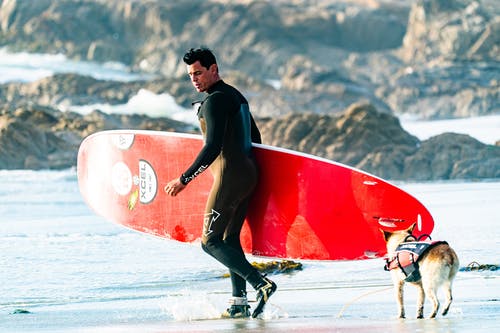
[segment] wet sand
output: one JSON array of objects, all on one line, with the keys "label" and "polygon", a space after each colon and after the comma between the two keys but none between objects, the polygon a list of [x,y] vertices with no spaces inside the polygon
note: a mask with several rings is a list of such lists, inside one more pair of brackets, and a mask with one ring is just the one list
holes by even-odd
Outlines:
[{"label": "wet sand", "polygon": [[[483,274],[475,272],[460,272],[454,287],[454,301],[447,316],[438,315],[436,319],[415,319],[416,292],[414,287],[407,285],[405,290],[407,319],[399,319],[396,315],[397,310],[393,291],[390,285],[351,288],[347,287],[338,288],[325,286],[312,287],[306,290],[289,289],[283,288],[272,297],[263,319],[211,319],[207,313],[207,318],[188,318],[156,322],[138,323],[131,322],[112,326],[103,325],[91,327],[66,328],[60,332],[153,332],[157,333],[170,332],[293,332],[301,333],[312,332],[382,332],[386,333],[425,332],[500,332],[500,322],[497,318],[500,314],[500,280],[498,274]],[[428,315],[431,306],[427,301],[424,314]],[[203,310],[197,314],[194,309],[191,315],[202,317]],[[226,299],[225,295],[218,295],[219,300]]]}]

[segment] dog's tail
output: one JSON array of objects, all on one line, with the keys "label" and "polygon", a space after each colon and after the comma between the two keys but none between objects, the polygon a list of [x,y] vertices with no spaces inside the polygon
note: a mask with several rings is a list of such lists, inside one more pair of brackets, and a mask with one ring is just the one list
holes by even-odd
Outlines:
[{"label": "dog's tail", "polygon": [[455,251],[450,247],[449,249],[448,264],[450,267],[449,279],[452,280],[456,275],[459,269],[459,265],[460,265],[458,257]]}]

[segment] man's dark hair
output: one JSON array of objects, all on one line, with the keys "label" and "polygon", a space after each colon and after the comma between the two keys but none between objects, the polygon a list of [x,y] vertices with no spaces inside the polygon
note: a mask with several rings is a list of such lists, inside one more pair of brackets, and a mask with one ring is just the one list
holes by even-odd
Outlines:
[{"label": "man's dark hair", "polygon": [[197,61],[199,61],[201,65],[207,69],[213,64],[217,64],[215,56],[210,49],[203,47],[200,48],[196,49],[191,48],[185,55],[184,54],[183,60],[187,65],[191,65]]}]

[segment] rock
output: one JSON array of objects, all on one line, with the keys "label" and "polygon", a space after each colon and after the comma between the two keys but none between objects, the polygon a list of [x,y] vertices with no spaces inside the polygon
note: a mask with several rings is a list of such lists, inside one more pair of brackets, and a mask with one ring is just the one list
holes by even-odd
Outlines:
[{"label": "rock", "polygon": [[392,110],[398,110],[398,113],[409,114],[421,119],[443,119],[462,118],[492,114],[496,110],[500,110],[500,87],[498,83],[498,76],[500,72],[500,65],[493,63],[474,64],[453,62],[453,63],[442,63],[439,67],[423,65],[414,70],[413,67],[408,67],[392,77],[392,82],[385,87],[378,89],[376,94],[381,100],[386,101]]},{"label": "rock", "polygon": [[[97,104],[119,105],[127,103],[143,89],[156,94],[168,94],[175,97],[175,102],[183,107],[191,109],[193,101],[203,99],[203,95],[195,93],[191,83],[187,77],[181,79],[171,78],[158,78],[148,81],[139,81],[125,82],[101,80],[75,74],[56,74],[33,82],[23,83],[14,83],[0,84],[0,100],[11,105],[23,105],[30,103],[42,106],[53,107],[62,110],[68,110],[72,106],[87,106]],[[248,77],[239,72],[230,72],[224,77],[227,81],[236,85],[244,92],[248,94],[253,108],[271,109],[270,113],[286,109],[285,103],[269,97],[272,93],[268,84],[263,84]]]},{"label": "rock", "polygon": [[[66,2],[54,2],[50,0],[37,0],[36,6],[20,1],[4,1],[0,21],[3,34],[3,44],[13,44],[18,48],[62,53],[74,58],[98,61],[119,61],[145,69],[159,70],[170,76],[174,73],[180,74],[181,53],[191,45],[208,44],[227,56],[222,62],[233,67],[244,62],[249,69],[261,73],[276,73],[276,61],[283,63],[288,51],[282,46],[292,47],[293,53],[299,52],[304,42],[365,51],[370,51],[391,48],[401,45],[404,34],[407,8],[402,11],[402,5],[384,5],[368,6],[350,1],[325,1],[317,6],[310,6],[306,3],[232,1],[224,3],[220,1],[150,1],[146,3],[129,0]],[[206,34],[208,28],[216,30],[218,34]]]},{"label": "rock", "polygon": [[395,180],[482,179],[500,177],[500,147],[484,144],[468,136],[452,133],[436,136],[422,142],[402,129],[398,119],[390,114],[379,112],[370,104],[354,104],[344,112],[335,117],[312,114],[291,114],[280,118],[263,120],[259,122],[264,142],[274,145],[297,150],[312,154],[349,165],[371,173],[383,178]]},{"label": "rock", "polygon": [[[36,4],[23,1],[3,1],[0,13],[0,44],[15,50],[64,54],[72,59],[99,61],[121,61],[136,70],[162,76],[159,81],[185,80],[185,67],[180,57],[189,48],[203,44],[211,47],[219,56],[220,69],[224,74],[236,70],[254,82],[247,92],[254,112],[261,117],[282,115],[292,112],[311,112],[329,114],[342,111],[352,103],[366,101],[381,110],[400,114],[409,113],[425,118],[464,117],[495,113],[499,106],[498,64],[499,8],[494,0],[417,0],[413,2],[394,0],[323,0],[312,5],[307,1],[223,1],[219,0],[169,1],[152,0],[145,2],[126,0],[61,1],[37,0]],[[66,96],[71,94],[71,101],[81,103],[92,98],[112,101],[125,100],[129,95],[123,86],[115,96],[109,88],[106,96],[77,94],[79,85],[72,86],[66,82],[71,89],[57,94],[44,93],[45,102],[68,104]],[[173,83],[162,86],[183,106],[189,105],[191,100],[183,85]],[[282,89],[269,86],[267,79],[281,82]],[[52,86],[43,86],[49,92]],[[26,87],[29,96],[33,91]]]},{"label": "rock", "polygon": [[[253,262],[250,264],[260,272],[264,274],[291,274],[295,271],[302,271],[303,267],[302,263],[291,260],[283,260],[279,261],[273,260],[274,261],[258,262]],[[227,273],[222,276],[225,278],[229,278],[231,274]]]},{"label": "rock", "polygon": [[402,129],[397,118],[389,114],[377,111],[372,105],[360,103],[351,106],[344,112],[335,117],[330,116],[310,114],[289,115],[285,117],[269,120],[261,125],[263,141],[269,144],[305,152],[373,172],[383,177],[396,178],[400,176],[404,167],[404,158],[416,151],[419,140]]},{"label": "rock", "polygon": [[157,119],[139,115],[109,115],[96,111],[84,116],[71,112],[61,112],[48,107],[31,104],[23,108],[12,110],[5,106],[0,111],[0,157],[0,169],[62,169],[76,166],[78,148],[83,138],[93,133],[101,130],[130,128],[156,130],[174,130],[186,132],[193,130],[189,125],[166,118]]},{"label": "rock", "polygon": [[418,0],[413,4],[409,17],[407,32],[404,38],[402,53],[407,62],[419,62],[431,61],[437,58],[443,58],[451,60],[467,60],[496,61],[500,60],[500,20],[498,3],[494,0],[475,1],[465,0]]},{"label": "rock", "polygon": [[370,52],[387,49],[395,49],[401,46],[406,32],[406,27],[408,11],[405,4],[397,1],[385,4],[380,0],[374,8],[368,6],[362,7],[358,7],[351,5],[344,11],[340,11],[336,13],[339,37],[341,47],[351,50],[361,52]]},{"label": "rock", "polygon": [[[322,114],[339,112],[345,110],[349,105],[361,101],[365,101],[376,106],[379,111],[391,112],[389,106],[369,90],[361,87],[351,80],[349,74],[340,68],[336,69],[327,68],[317,65],[308,59],[301,56],[295,56],[290,59],[285,67],[287,68],[283,75],[281,80],[282,88],[277,94],[287,96],[285,97],[297,112],[303,111],[308,111]],[[314,108],[310,107],[314,104]]]},{"label": "rock", "polygon": [[421,146],[416,153],[406,158],[405,163],[405,171],[403,175],[403,179],[424,180],[455,179],[477,179],[496,178],[500,177],[500,147],[490,145],[486,145],[467,135],[451,133],[445,133],[431,138],[422,142]]},{"label": "rock", "polygon": [[[31,102],[39,105],[63,107],[71,105],[114,104],[124,104],[142,88],[146,84],[143,82],[129,82],[125,83],[119,82],[98,80],[91,77],[74,74],[57,74],[33,82],[25,83],[13,83],[4,85],[0,85],[0,96],[3,101],[14,104]],[[154,86],[158,82],[152,81],[147,85]]]},{"label": "rock", "polygon": [[[146,4],[134,1],[117,1],[55,2],[48,0],[39,0],[36,7],[13,2],[9,5],[5,4],[5,15],[0,16],[5,29],[4,34],[0,34],[0,44],[7,45],[14,49],[62,53],[72,58],[99,61],[119,61],[138,69],[171,78],[185,77],[185,66],[181,60],[182,55],[188,48],[202,44],[211,46],[219,55],[220,68],[225,71],[235,69],[262,82],[268,79],[280,79],[280,73],[287,69],[287,60],[294,55],[304,55],[317,63],[327,60],[328,67],[340,67],[341,61],[331,62],[331,51],[340,50],[367,52],[397,47],[402,44],[408,6],[379,4],[361,5],[351,1],[325,1],[317,7],[299,3],[289,5],[281,2],[251,2],[241,1],[222,3],[218,1],[175,2],[171,1],[150,1]],[[264,116],[272,116],[278,113],[310,111],[327,113],[341,111],[350,104],[359,100],[367,100],[383,109],[383,105],[373,93],[351,80],[346,82],[338,81],[319,88],[316,93],[314,85],[309,86],[305,92],[297,94],[279,90],[272,94],[267,94],[268,84],[258,91],[252,90],[250,95],[257,95],[253,102],[255,113]],[[218,30],[217,34],[202,34],[208,26]],[[58,95],[47,97],[55,102],[67,102]],[[74,26],[78,26],[75,34],[67,34]],[[173,95],[176,99],[184,103],[181,96]],[[24,35],[21,31],[30,31],[30,36]],[[339,68],[326,68],[333,72]],[[196,12],[205,13],[201,18]]]},{"label": "rock", "polygon": [[[351,106],[343,112],[335,116],[312,114],[291,114],[278,118],[256,118],[261,131],[264,143],[301,151],[353,166],[387,179],[402,180],[470,179],[500,178],[500,146],[486,145],[465,135],[453,134],[443,134],[422,142],[402,129],[397,118],[387,113],[377,111],[373,105],[358,103]],[[166,118],[152,118],[142,115],[130,115],[108,114],[96,110],[84,116],[73,112],[62,112],[49,107],[31,104],[13,109],[4,104],[0,111],[0,169],[61,169],[75,166],[78,148],[83,138],[98,131],[123,128],[166,131],[193,132],[193,128],[189,125]]]},{"label": "rock", "polygon": [[[0,160],[0,169],[30,169],[67,168],[74,164],[76,158],[77,146],[73,146],[66,141],[59,138],[49,131],[35,125],[34,123],[28,122],[15,114],[13,118],[5,115],[0,116],[0,154],[2,157]],[[68,156],[71,163],[63,162]]]},{"label": "rock", "polygon": [[500,87],[498,80],[500,69],[500,8],[494,0],[473,1],[465,0],[419,0],[413,3],[409,17],[408,26],[402,47],[398,52],[406,63],[406,67],[398,70],[392,77],[388,85],[379,87],[376,95],[398,113],[410,114],[429,119],[439,119],[485,115],[497,112],[500,108]]}]

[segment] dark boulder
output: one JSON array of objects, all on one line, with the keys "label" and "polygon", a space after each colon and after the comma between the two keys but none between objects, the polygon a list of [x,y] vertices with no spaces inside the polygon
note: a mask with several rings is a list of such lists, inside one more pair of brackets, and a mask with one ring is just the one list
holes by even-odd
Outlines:
[{"label": "dark boulder", "polygon": [[467,135],[452,133],[446,133],[429,138],[422,142],[421,146],[415,154],[406,158],[403,179],[426,180],[457,179],[473,179],[496,178],[500,177],[500,147],[491,145],[486,145]]},{"label": "dark boulder", "polygon": [[311,114],[292,114],[275,119],[261,120],[261,127],[265,143],[301,151],[346,164],[374,174],[383,178],[397,180],[434,180],[457,179],[480,179],[500,177],[500,147],[484,144],[466,135],[451,133],[436,136],[422,142],[405,131],[400,125],[398,118],[386,113],[379,112],[370,104],[355,104],[337,116],[330,116]]},{"label": "dark boulder", "polygon": [[122,129],[126,128],[171,131],[192,131],[192,126],[166,118],[152,118],[141,115],[110,115],[97,111],[84,116],[71,112],[61,112],[49,107],[31,104],[11,111],[6,105],[0,111],[0,169],[61,169],[76,166],[78,148],[83,138],[98,131],[113,129]]}]

